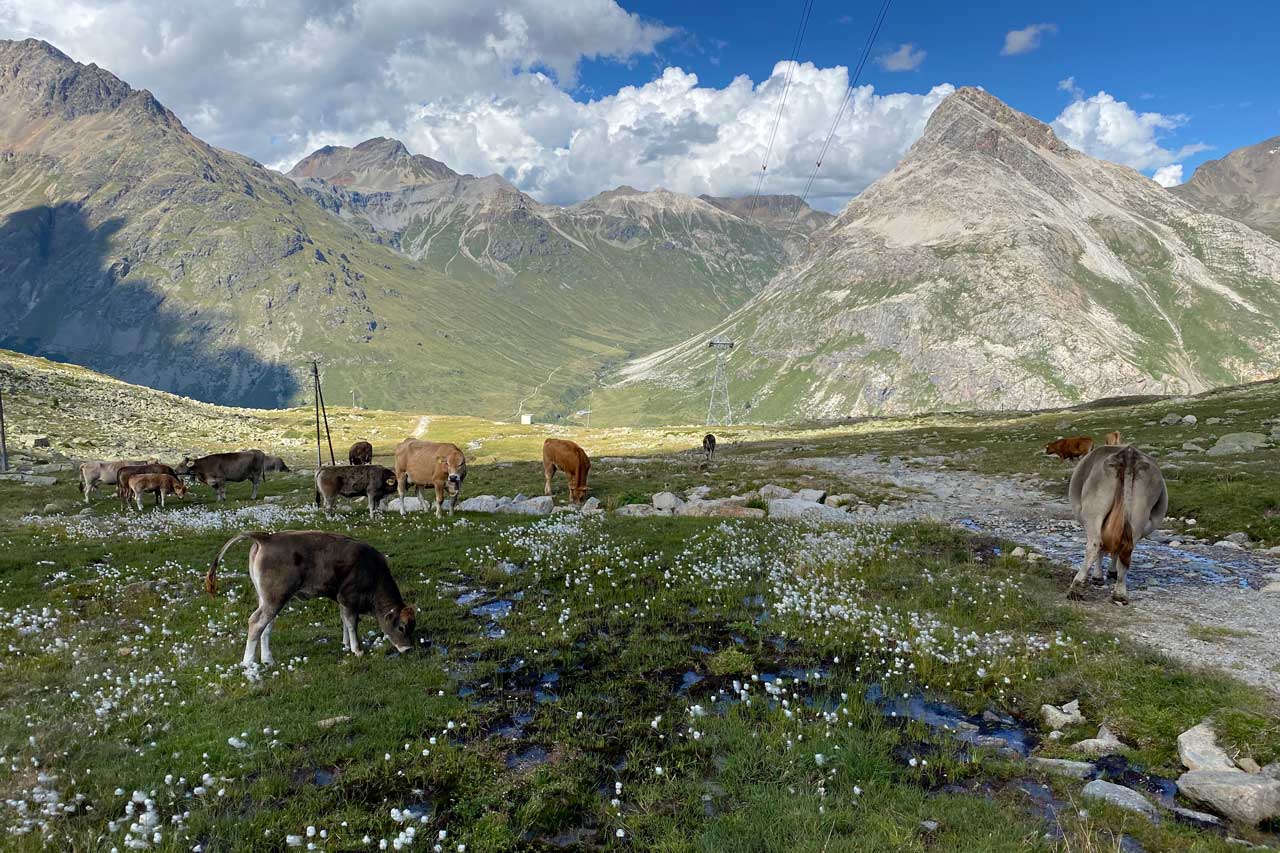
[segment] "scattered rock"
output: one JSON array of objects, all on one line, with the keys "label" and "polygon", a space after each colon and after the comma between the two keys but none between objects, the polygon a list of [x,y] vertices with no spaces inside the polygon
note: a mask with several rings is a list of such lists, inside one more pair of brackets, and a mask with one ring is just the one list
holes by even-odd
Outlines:
[{"label": "scattered rock", "polygon": [[828,495],[823,502],[825,505],[836,508],[847,506],[856,502],[856,497],[849,495]]},{"label": "scattered rock", "polygon": [[658,510],[650,504],[627,504],[617,508],[615,514],[620,516],[635,517],[646,517],[658,514]]},{"label": "scattered rock", "polygon": [[1225,548],[1229,550],[1244,550],[1240,544],[1229,540],[1223,539],[1214,543],[1215,547]]},{"label": "scattered rock", "polygon": [[1220,424],[1225,422],[1223,418],[1217,417],[1210,417],[1206,419],[1206,424],[1211,425],[1215,425]]},{"label": "scattered rock", "polygon": [[1280,781],[1257,774],[1247,774],[1238,770],[1226,771],[1199,770],[1186,772],[1177,781],[1178,791],[1184,796],[1234,821],[1252,826],[1271,818],[1280,817]]},{"label": "scattered rock", "polygon": [[1204,453],[1205,449],[1197,443],[1188,441],[1182,445],[1182,450],[1200,453]]},{"label": "scattered rock", "polygon": [[935,820],[925,820],[920,823],[920,830],[925,833],[935,833],[940,827],[940,823]]},{"label": "scattered rock", "polygon": [[23,482],[34,485],[49,486],[54,485],[58,482],[55,477],[21,473],[19,472],[9,472],[7,473],[0,473],[0,480]]},{"label": "scattered rock", "polygon": [[1155,806],[1141,794],[1129,788],[1099,779],[1095,779],[1084,786],[1082,793],[1084,797],[1102,800],[1129,811],[1142,814],[1152,820],[1158,815]]},{"label": "scattered rock", "polygon": [[1265,777],[1277,780],[1280,780],[1280,761],[1277,761],[1262,767],[1260,770],[1260,774]]},{"label": "scattered rock", "polygon": [[1252,544],[1252,539],[1246,532],[1236,532],[1225,537],[1226,541],[1232,542],[1242,546],[1248,546]]},{"label": "scattered rock", "polygon": [[1227,455],[1250,452],[1264,447],[1268,442],[1268,437],[1260,433],[1246,432],[1224,434],[1217,441],[1206,453],[1211,456]]},{"label": "scattered rock", "polygon": [[342,715],[324,719],[317,721],[316,725],[323,729],[329,729],[342,723],[350,722],[351,716]]},{"label": "scattered rock", "polygon": [[48,463],[46,464],[34,465],[31,469],[31,473],[42,475],[53,474],[72,470],[72,465],[65,463]]},{"label": "scattered rock", "polygon": [[717,517],[759,519],[765,517],[764,509],[746,507],[734,502],[724,501],[698,501],[681,505],[675,509],[674,514],[678,516],[703,517]]},{"label": "scattered rock", "polygon": [[1160,424],[1170,426],[1178,423],[1182,420],[1181,416],[1174,413],[1168,413],[1160,420]]},{"label": "scattered rock", "polygon": [[1011,552],[1011,556],[1015,558],[1022,558],[1026,556],[1026,550],[1021,546],[1016,546]]},{"label": "scattered rock", "polygon": [[593,496],[584,501],[579,510],[584,514],[597,514],[603,512],[599,498]]},{"label": "scattered rock", "polygon": [[794,493],[790,489],[772,484],[768,484],[757,489],[760,497],[766,500],[786,499],[794,497]]},{"label": "scattered rock", "polygon": [[1047,704],[1041,705],[1040,714],[1047,727],[1052,730],[1059,730],[1071,725],[1085,722],[1085,718],[1079,710],[1079,700],[1073,700],[1060,708]]},{"label": "scattered rock", "polygon": [[50,514],[58,512],[59,508],[59,505],[55,503],[50,503],[45,505],[43,512],[46,514]]},{"label": "scattered rock", "polygon": [[802,500],[810,501],[816,503],[821,503],[825,501],[827,494],[825,490],[809,488],[805,488],[800,490],[796,493],[796,497]]},{"label": "scattered rock", "polygon": [[1246,773],[1260,773],[1262,768],[1251,758],[1247,756],[1243,756],[1236,760],[1237,766]]},{"label": "scattered rock", "polygon": [[506,513],[544,516],[550,515],[554,507],[554,502],[552,496],[538,496],[538,497],[517,501],[513,500],[510,504],[504,506],[498,511]]},{"label": "scattered rock", "polygon": [[654,494],[652,498],[653,505],[657,510],[673,511],[685,504],[685,501],[670,491],[665,491]]},{"label": "scattered rock", "polygon": [[499,500],[496,496],[490,495],[479,495],[464,500],[459,504],[458,509],[462,511],[474,512],[491,513],[497,512],[499,508]]},{"label": "scattered rock", "polygon": [[777,520],[795,520],[800,519],[818,521],[846,521],[850,518],[846,511],[821,504],[796,498],[770,499],[768,503],[769,518]]},{"label": "scattered rock", "polygon": [[1181,417],[1181,423],[1186,425],[1193,426],[1197,424],[1198,420],[1197,416],[1193,414],[1189,414]]},{"label": "scattered rock", "polygon": [[687,496],[690,501],[698,501],[705,500],[711,491],[711,486],[702,485],[689,490]]},{"label": "scattered rock", "polygon": [[263,499],[265,503],[270,503],[274,504],[283,502],[285,496],[281,495],[266,495]]},{"label": "scattered rock", "polygon": [[1179,734],[1177,739],[1178,753],[1183,765],[1190,771],[1234,771],[1239,772],[1231,758],[1216,742],[1216,733],[1208,723],[1203,722]]},{"label": "scattered rock", "polygon": [[1223,827],[1223,821],[1215,815],[1179,807],[1175,807],[1170,810],[1177,820],[1201,829],[1217,829]]},{"label": "scattered rock", "polygon": [[1052,774],[1083,780],[1088,779],[1097,771],[1092,763],[1060,759],[1033,757],[1026,761],[1030,767]]},{"label": "scattered rock", "polygon": [[[402,499],[398,497],[391,500],[388,504],[388,511],[400,512],[402,505],[405,512],[412,512],[425,511],[427,507],[427,503],[422,499],[415,496],[407,496]],[[434,501],[431,506],[434,507]]]},{"label": "scattered rock", "polygon": [[1097,737],[1080,741],[1072,745],[1072,748],[1089,755],[1103,755],[1123,749],[1128,749],[1126,745],[1115,736],[1105,724],[1100,726]]}]

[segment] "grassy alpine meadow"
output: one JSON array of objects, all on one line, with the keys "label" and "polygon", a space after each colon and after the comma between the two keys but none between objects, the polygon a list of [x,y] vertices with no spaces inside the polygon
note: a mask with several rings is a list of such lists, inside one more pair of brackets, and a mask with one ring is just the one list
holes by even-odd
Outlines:
[{"label": "grassy alpine meadow", "polygon": [[[763,521],[555,514],[544,518],[386,513],[372,521],[357,507],[330,522],[314,509],[309,477],[272,474],[264,500],[251,502],[243,483],[219,506],[203,486],[169,508],[125,513],[105,495],[85,514],[75,514],[74,482],[45,488],[0,481],[0,810],[4,849],[121,850],[374,849],[476,851],[557,849],[770,850],[1206,850],[1240,849],[1226,836],[1080,799],[1080,782],[1036,773],[1023,756],[1073,757],[1069,743],[1093,735],[1102,719],[1130,748],[1126,758],[1148,775],[1177,776],[1176,735],[1211,715],[1231,752],[1265,763],[1280,757],[1280,728],[1271,698],[1220,675],[1187,670],[1107,633],[1061,599],[1066,568],[1014,558],[1009,544],[930,524],[814,526]],[[241,529],[327,528],[368,541],[387,555],[403,594],[417,609],[419,648],[393,656],[368,617],[361,622],[365,656],[343,653],[337,606],[328,600],[292,601],[275,624],[272,668],[241,669],[247,619],[257,602],[246,574],[247,544],[230,551],[214,598],[203,591],[203,577],[218,546]],[[729,459],[714,472],[671,458],[601,466],[592,484],[608,505],[659,486],[682,487],[699,476],[718,492],[758,486],[781,472]],[[473,466],[468,493],[534,492],[542,478],[536,462]],[[1090,722],[1043,742],[1036,709],[1076,698]],[[1259,842],[1273,837],[1233,826],[1230,835]],[[842,486],[885,499],[874,483]]]}]

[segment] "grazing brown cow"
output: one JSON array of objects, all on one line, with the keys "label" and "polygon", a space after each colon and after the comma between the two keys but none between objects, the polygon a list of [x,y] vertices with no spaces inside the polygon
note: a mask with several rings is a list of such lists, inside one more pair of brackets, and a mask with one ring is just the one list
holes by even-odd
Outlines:
[{"label": "grazing brown cow", "polygon": [[446,489],[451,498],[449,511],[451,515],[459,502],[461,489],[466,476],[466,459],[460,448],[451,443],[438,443],[406,438],[395,449],[395,472],[402,516],[406,511],[404,505],[409,482],[413,482],[417,496],[421,498],[422,488],[428,484],[433,485],[436,493],[435,506],[436,517],[440,517]]},{"label": "grazing brown cow", "polygon": [[1057,440],[1046,445],[1045,452],[1050,455],[1056,455],[1065,460],[1074,460],[1085,456],[1093,449],[1094,439],[1090,437],[1071,437]]},{"label": "grazing brown cow", "polygon": [[706,461],[711,462],[714,457],[717,441],[714,434],[709,433],[704,436],[702,444]]},{"label": "grazing brown cow", "polygon": [[552,479],[557,470],[564,471],[569,482],[571,500],[574,505],[580,505],[586,498],[589,492],[587,481],[591,465],[589,458],[579,445],[569,440],[549,438],[544,441],[543,452],[543,460],[545,483],[544,495],[552,496]]},{"label": "grazing brown cow", "polygon": [[276,533],[241,532],[223,544],[206,576],[205,587],[210,596],[217,595],[216,571],[223,556],[235,544],[245,539],[252,540],[249,556],[249,575],[258,595],[259,605],[250,618],[248,635],[242,665],[248,668],[253,666],[257,651],[264,666],[274,662],[268,641],[274,619],[291,598],[327,597],[340,605],[343,646],[359,657],[363,653],[359,644],[358,621],[361,614],[372,613],[388,639],[400,653],[412,649],[415,626],[415,608],[405,604],[384,556],[367,543],[329,532],[288,530]]},{"label": "grazing brown cow", "polygon": [[395,493],[397,480],[393,470],[380,466],[362,465],[324,467],[318,470],[315,475],[316,495],[316,505],[324,507],[327,516],[332,516],[337,496],[352,497],[365,496],[367,500],[369,517],[373,519],[375,509],[382,499]]},{"label": "grazing brown cow", "polygon": [[226,483],[252,480],[252,499],[257,499],[259,483],[265,479],[265,454],[260,450],[251,450],[213,454],[195,459],[186,456],[176,469],[179,476],[192,476],[198,481],[213,488],[219,501],[225,500]]},{"label": "grazing brown cow", "polygon": [[99,484],[112,485],[118,485],[117,473],[121,468],[131,466],[141,466],[149,464],[149,460],[122,460],[120,461],[93,461],[82,463],[80,467],[80,481],[86,504],[90,503],[90,498]]},{"label": "grazing brown cow", "polygon": [[1105,437],[1105,446],[1120,446],[1123,442],[1121,433],[1118,431],[1111,431]]},{"label": "grazing brown cow", "polygon": [[[130,477],[136,474],[151,473],[158,473],[176,476],[176,471],[170,466],[159,463],[153,463],[144,465],[126,466],[118,469],[116,473],[117,485],[117,494],[120,499],[122,509],[127,509],[132,496],[127,487],[127,482]],[[160,498],[157,493],[157,503],[160,503]]]},{"label": "grazing brown cow", "polygon": [[358,441],[353,444],[349,450],[348,456],[350,465],[367,465],[371,464],[373,456],[373,447],[368,441]]},{"label": "grazing brown cow", "polygon": [[128,495],[134,499],[140,512],[143,507],[143,495],[148,492],[156,493],[159,505],[163,508],[165,504],[165,495],[172,494],[184,499],[188,491],[186,485],[177,477],[171,474],[163,473],[137,473],[130,476],[125,483],[124,487]]},{"label": "grazing brown cow", "polygon": [[1086,546],[1084,560],[1068,589],[1068,597],[1078,598],[1096,560],[1102,575],[1101,553],[1111,553],[1117,580],[1112,595],[1113,601],[1123,604],[1128,602],[1125,580],[1135,544],[1158,527],[1167,512],[1168,498],[1165,482],[1155,460],[1130,446],[1104,446],[1090,453],[1074,470],[1069,487],[1069,499],[1076,518],[1086,533]]},{"label": "grazing brown cow", "polygon": [[289,472],[291,470],[280,456],[272,455],[265,455],[264,460],[264,471],[277,472]]}]

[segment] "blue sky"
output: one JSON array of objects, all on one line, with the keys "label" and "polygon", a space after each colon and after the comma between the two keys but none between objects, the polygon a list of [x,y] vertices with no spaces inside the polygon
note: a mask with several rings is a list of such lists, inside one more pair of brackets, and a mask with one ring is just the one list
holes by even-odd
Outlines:
[{"label": "blue sky", "polygon": [[[76,0],[0,0],[0,36],[46,39],[78,61],[98,63],[136,87],[147,87],[199,137],[284,170],[317,147],[388,135],[463,172],[500,175],[544,203],[568,204],[622,184],[721,195],[750,194],[788,74],[793,81],[764,191],[800,193],[846,89],[880,0],[854,4],[817,0],[797,66],[786,65],[803,1],[730,3],[663,0]],[[896,0],[809,200],[833,211],[894,166],[920,134],[935,106],[960,85],[980,85],[1014,107],[1050,123],[1064,140],[1089,154],[1133,167],[1167,186],[1186,179],[1202,160],[1280,134],[1280,1],[1218,4],[1173,0],[1161,4]]]}]

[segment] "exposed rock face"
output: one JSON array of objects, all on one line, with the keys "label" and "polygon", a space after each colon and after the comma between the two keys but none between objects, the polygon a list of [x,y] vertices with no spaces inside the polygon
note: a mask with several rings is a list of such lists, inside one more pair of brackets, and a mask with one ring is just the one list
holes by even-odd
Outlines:
[{"label": "exposed rock face", "polygon": [[1280,135],[1262,142],[1233,151],[1224,158],[1203,162],[1186,183],[1171,188],[1171,192],[1208,211],[1237,220],[1280,240]]},{"label": "exposed rock face", "polygon": [[732,398],[743,418],[762,421],[945,409],[1050,407],[1113,395],[1191,392],[1275,373],[1280,356],[1280,243],[1240,223],[1201,211],[1129,168],[1093,159],[1062,144],[1048,126],[1012,110],[982,90],[961,89],[939,104],[920,139],[897,167],[858,196],[760,294],[704,335],[627,364],[613,393],[622,398],[660,393],[668,410],[673,395],[705,403],[704,383],[713,362],[706,341],[723,334],[739,343],[729,358]]},{"label": "exposed rock face", "polygon": [[1129,811],[1144,815],[1150,819],[1154,819],[1158,815],[1155,807],[1146,797],[1134,790],[1126,787],[1099,779],[1095,779],[1086,784],[1082,790],[1082,795],[1087,798],[1099,799]]},{"label": "exposed rock face", "polygon": [[296,179],[312,178],[324,180],[335,185],[364,192],[386,191],[458,177],[457,173],[444,164],[423,155],[411,155],[400,141],[378,137],[367,140],[352,148],[340,146],[326,146],[314,152],[294,166],[287,176]]}]

